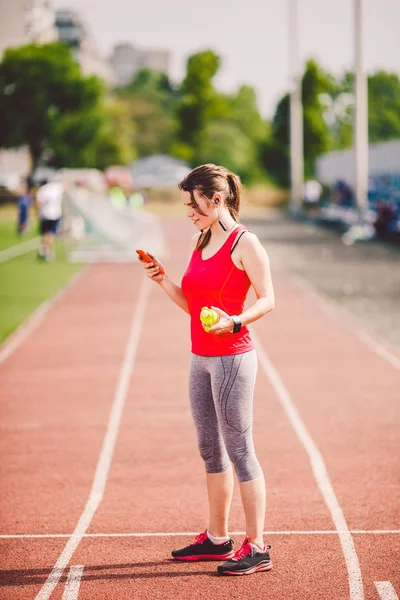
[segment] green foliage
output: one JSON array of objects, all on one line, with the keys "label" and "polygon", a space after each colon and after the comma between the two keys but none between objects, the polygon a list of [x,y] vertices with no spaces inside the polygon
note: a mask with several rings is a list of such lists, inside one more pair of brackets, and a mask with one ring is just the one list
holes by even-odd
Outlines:
[{"label": "green foliage", "polygon": [[[380,71],[368,77],[368,108],[369,142],[378,142],[400,137],[400,80],[398,76],[384,71]],[[332,149],[350,148],[353,144],[354,80],[353,73],[347,72],[336,81],[331,94],[332,113],[333,121],[330,128]]]},{"label": "green foliage", "polygon": [[175,141],[170,145],[169,150],[170,154],[174,157],[184,161],[190,164],[194,162],[194,149],[189,145],[183,142]]},{"label": "green foliage", "polygon": [[290,140],[289,117],[290,101],[288,93],[281,98],[278,104],[272,121],[270,137],[266,139],[262,145],[261,152],[261,159],[266,169],[280,185],[287,187],[289,183],[289,150]]},{"label": "green foliage", "polygon": [[400,137],[400,79],[397,75],[380,71],[368,77],[369,126],[369,134],[370,142],[378,142]]},{"label": "green foliage", "polygon": [[218,71],[220,64],[220,58],[209,50],[189,56],[186,75],[178,90],[173,86],[165,75],[146,69],[139,71],[129,85],[116,92],[129,103],[132,119],[136,127],[135,140],[139,156],[165,152],[193,164],[212,161],[224,165],[238,173],[245,179],[263,178],[259,157],[261,143],[268,131],[268,127],[259,114],[255,92],[250,86],[243,86],[233,95],[219,94],[213,86],[212,80]]},{"label": "green foliage", "polygon": [[174,103],[180,91],[174,88],[166,74],[146,68],[138,71],[129,85],[123,88],[124,92],[146,100],[151,103],[159,105],[168,110]]},{"label": "green foliage", "polygon": [[103,169],[111,165],[126,165],[132,161],[136,156],[136,134],[135,125],[132,119],[129,103],[123,100],[112,97],[106,99],[102,109],[103,117],[103,124],[99,131],[98,140],[95,147],[95,163],[98,168]]},{"label": "green foliage", "polygon": [[181,96],[177,109],[178,128],[177,135],[180,141],[192,146],[196,156],[196,147],[199,142],[201,135],[213,117],[220,113],[220,102],[218,102],[218,96],[212,85],[211,81],[219,69],[220,63],[219,57],[212,50],[208,50],[190,56],[188,60],[186,76],[182,84]]},{"label": "green foliage", "polygon": [[304,136],[304,161],[305,177],[311,177],[314,173],[314,165],[316,157],[329,149],[329,130],[323,114],[323,106],[321,100],[321,94],[330,92],[332,83],[330,77],[319,67],[315,61],[311,60],[306,63],[306,69],[303,77],[302,84],[303,118]]},{"label": "green foliage", "polygon": [[94,167],[102,169],[114,164],[125,165],[133,160],[135,156],[135,132],[129,109],[124,101],[108,96],[96,109],[89,112],[76,112],[62,117],[57,121],[49,141],[52,152],[52,156],[49,162],[52,166],[74,168]]},{"label": "green foliage", "polygon": [[129,85],[115,91],[118,97],[124,100],[129,108],[130,118],[135,130],[135,144],[138,156],[143,156],[168,152],[176,137],[176,123],[174,113],[179,91],[174,88],[166,75],[147,69],[141,69]]},{"label": "green foliage", "polygon": [[[271,177],[284,186],[289,185],[290,147],[289,94],[284,94],[278,103],[271,123],[266,122],[259,113],[255,89],[244,84],[234,94],[221,94],[214,88],[213,80],[220,67],[220,57],[209,49],[189,56],[185,78],[179,86],[174,86],[166,75],[149,69],[141,69],[129,84],[106,96],[101,82],[93,77],[84,77],[66,45],[57,44],[32,45],[7,50],[0,65],[0,111],[3,117],[0,123],[0,147],[16,147],[27,144],[32,155],[32,169],[36,166],[44,154],[55,167],[105,167],[111,164],[126,164],[136,157],[167,152],[194,165],[203,162],[217,162],[236,172],[249,183]],[[316,157],[330,149],[351,147],[353,138],[353,74],[347,73],[337,79],[325,71],[313,59],[306,63],[302,86],[305,177],[312,176]],[[400,79],[395,75],[380,71],[368,77],[369,123],[370,142],[380,141],[400,136]]]},{"label": "green foliage", "polygon": [[193,164],[209,161],[218,162],[237,172],[245,179],[260,177],[260,161],[261,145],[269,129],[259,114],[254,89],[244,85],[233,95],[219,94],[211,82],[220,67],[220,58],[210,50],[195,54],[188,59],[186,76],[178,88],[174,87],[166,75],[147,69],[139,71],[128,86],[114,90],[114,96],[105,98],[101,84],[94,78],[83,77],[68,48],[59,43],[41,46],[31,45],[7,52],[0,67],[6,92],[1,99],[1,108],[7,116],[6,123],[0,133],[0,143],[6,146],[29,145],[34,168],[45,151],[49,163],[56,167],[105,167],[111,164],[126,164],[136,155],[143,156],[159,153],[169,153]]},{"label": "green foliage", "polygon": [[[0,79],[3,87],[0,99],[0,112],[4,116],[0,128],[0,147],[16,147],[27,144],[32,157],[32,169],[35,168],[50,140],[55,140],[57,130],[62,129],[59,123],[60,119],[69,118],[73,122],[76,114],[90,113],[98,104],[102,94],[102,84],[96,77],[83,77],[77,64],[73,59],[69,50],[65,45],[58,43],[41,45],[31,44],[6,51],[0,66]],[[77,128],[71,125],[72,130]]]},{"label": "green foliage", "polygon": [[230,100],[231,113],[231,119],[240,129],[243,133],[256,143],[260,142],[265,139],[268,132],[268,126],[261,116],[257,104],[257,99],[255,90],[251,86],[244,85],[239,88],[236,94],[232,96]]},{"label": "green foliage", "polygon": [[160,153],[165,153],[173,139],[174,125],[172,117],[158,104],[152,103],[137,95],[129,100],[130,111],[131,117],[135,125],[136,131],[135,141],[139,157]]},{"label": "green foliage", "polygon": [[219,120],[210,123],[203,132],[197,153],[197,159],[199,163],[205,163],[210,162],[221,165],[245,178],[256,160],[255,149],[250,138],[243,133],[238,126],[228,121]]},{"label": "green foliage", "polygon": [[246,181],[264,179],[260,161],[261,144],[268,133],[268,126],[261,117],[257,105],[256,94],[253,88],[243,85],[234,95],[219,94],[213,86],[212,81],[220,66],[220,58],[209,50],[188,57],[186,77],[183,82],[176,112],[178,124],[177,133],[179,143],[170,147],[174,156],[187,159],[193,164],[212,162],[223,165],[237,173]]},{"label": "green foliage", "polygon": [[[308,60],[302,82],[305,177],[312,176],[316,157],[329,150],[348,148],[353,145],[354,75],[348,72],[336,79],[319,67],[315,61]],[[368,76],[369,142],[376,142],[400,137],[400,81],[399,76],[382,71]],[[289,118],[290,106],[289,97],[286,93],[278,103],[271,127],[271,136],[266,138],[262,146],[262,162],[280,184],[285,186],[289,184],[290,123]]]},{"label": "green foliage", "polygon": [[92,167],[96,166],[95,151],[96,142],[98,142],[99,132],[103,125],[103,119],[99,110],[93,110],[87,113],[83,111],[77,111],[70,114],[66,114],[57,119],[54,124],[51,132],[46,140],[51,152],[49,164],[57,168],[77,168]]},{"label": "green foliage", "polygon": [[[322,70],[314,60],[308,60],[302,80],[303,126],[304,166],[305,176],[310,178],[313,174],[316,156],[330,149],[330,134],[328,126],[324,118],[324,108],[321,96],[333,91],[333,80],[326,72]],[[290,126],[290,96],[286,93],[279,102],[272,122],[271,137],[264,145],[262,154],[265,167],[273,173],[279,185],[289,186]]]}]

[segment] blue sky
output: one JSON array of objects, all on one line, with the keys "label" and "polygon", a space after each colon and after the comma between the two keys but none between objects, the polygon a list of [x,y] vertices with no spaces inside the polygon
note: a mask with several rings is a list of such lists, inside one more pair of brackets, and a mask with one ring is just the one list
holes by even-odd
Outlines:
[{"label": "blue sky", "polygon": [[[172,55],[170,75],[177,82],[184,76],[187,55],[210,47],[222,57],[222,68],[215,80],[216,87],[222,91],[232,92],[241,84],[250,84],[256,89],[261,112],[266,117],[272,117],[277,100],[287,89],[289,82],[288,53],[288,0],[180,0],[69,0],[52,0],[54,8],[74,8],[80,11],[101,52],[108,56],[114,44],[126,41],[144,48],[170,49]],[[339,74],[353,66],[353,0],[298,0],[299,12],[299,49],[301,62],[312,56],[332,73]],[[400,74],[400,0],[363,0],[363,23],[364,63],[367,71],[372,72],[380,68]]]}]

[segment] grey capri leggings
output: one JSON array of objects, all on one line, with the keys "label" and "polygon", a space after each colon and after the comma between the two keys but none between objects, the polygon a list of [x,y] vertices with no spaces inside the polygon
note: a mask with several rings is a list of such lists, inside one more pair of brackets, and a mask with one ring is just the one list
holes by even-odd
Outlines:
[{"label": "grey capri leggings", "polygon": [[240,482],[249,481],[261,475],[262,471],[255,454],[252,436],[253,404],[253,397],[257,366],[257,358],[255,349],[245,353],[229,356],[220,356],[206,357],[193,354],[190,367],[189,386],[190,403],[197,434],[199,450],[204,461],[207,473],[220,473],[226,471],[232,462]]}]

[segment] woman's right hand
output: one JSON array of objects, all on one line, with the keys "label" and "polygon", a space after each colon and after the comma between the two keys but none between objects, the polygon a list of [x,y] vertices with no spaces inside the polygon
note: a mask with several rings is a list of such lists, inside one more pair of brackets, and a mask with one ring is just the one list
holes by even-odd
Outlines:
[{"label": "woman's right hand", "polygon": [[150,253],[149,256],[156,262],[152,263],[147,263],[139,257],[140,261],[144,267],[146,275],[153,281],[160,283],[164,280],[166,276],[165,273],[161,274],[160,272],[160,268],[157,264],[161,265],[165,272],[164,267],[161,262],[152,255]]}]

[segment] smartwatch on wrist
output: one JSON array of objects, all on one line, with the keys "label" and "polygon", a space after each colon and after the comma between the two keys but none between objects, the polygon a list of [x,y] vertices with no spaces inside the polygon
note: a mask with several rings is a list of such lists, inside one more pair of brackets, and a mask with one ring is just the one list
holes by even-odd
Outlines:
[{"label": "smartwatch on wrist", "polygon": [[232,333],[236,333],[240,332],[242,325],[242,324],[241,320],[239,316],[233,315],[235,316],[231,316],[232,320],[233,320],[234,324],[233,328]]}]

